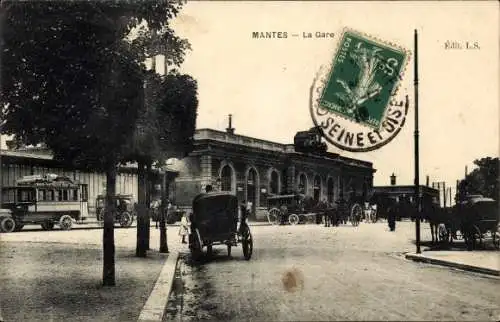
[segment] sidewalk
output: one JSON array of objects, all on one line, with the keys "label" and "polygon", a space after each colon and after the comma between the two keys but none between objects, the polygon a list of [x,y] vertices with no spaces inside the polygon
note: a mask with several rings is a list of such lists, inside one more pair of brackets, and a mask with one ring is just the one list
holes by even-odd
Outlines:
[{"label": "sidewalk", "polygon": [[500,251],[424,251],[420,254],[412,253],[408,253],[404,256],[410,260],[445,266],[456,268],[463,270],[481,273],[496,276],[500,276]]}]

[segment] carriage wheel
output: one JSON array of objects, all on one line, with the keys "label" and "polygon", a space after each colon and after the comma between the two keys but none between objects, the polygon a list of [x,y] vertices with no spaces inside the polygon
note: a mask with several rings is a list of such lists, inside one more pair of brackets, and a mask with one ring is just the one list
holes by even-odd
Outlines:
[{"label": "carriage wheel", "polygon": [[48,231],[53,229],[54,227],[54,223],[50,221],[46,221],[46,222],[41,223],[41,226],[43,230]]},{"label": "carriage wheel", "polygon": [[6,217],[2,219],[0,223],[0,228],[2,232],[9,233],[14,231],[16,227],[16,224],[13,218],[9,217]]},{"label": "carriage wheel", "polygon": [[492,232],[493,243],[495,248],[498,249],[500,249],[500,224],[496,226],[496,231]]},{"label": "carriage wheel", "polygon": [[293,225],[297,225],[300,221],[300,220],[299,216],[295,214],[291,214],[288,219],[290,224]]},{"label": "carriage wheel", "polygon": [[268,212],[267,217],[268,215],[268,220],[271,225],[275,225],[279,224],[279,220],[281,215],[281,211],[280,210],[276,208],[273,208]]},{"label": "carriage wheel", "polygon": [[243,231],[242,234],[243,236],[242,245],[244,257],[247,261],[251,258],[253,251],[253,239],[250,230],[248,226],[246,226]]},{"label": "carriage wheel", "polygon": [[361,218],[362,212],[362,207],[358,204],[354,204],[351,209],[351,217],[350,219],[353,226],[358,226],[359,224],[359,218]]},{"label": "carriage wheel", "polygon": [[473,234],[474,239],[474,243],[475,243],[481,247],[482,247],[483,243],[483,236],[479,228],[475,225],[474,224],[473,230],[474,236]]},{"label": "carriage wheel", "polygon": [[59,225],[62,231],[63,230],[71,230],[73,222],[72,219],[69,215],[65,215],[61,216],[59,221]]},{"label": "carriage wheel", "polygon": [[130,227],[132,223],[132,217],[129,212],[125,212],[127,211],[121,213],[119,222],[121,227]]}]

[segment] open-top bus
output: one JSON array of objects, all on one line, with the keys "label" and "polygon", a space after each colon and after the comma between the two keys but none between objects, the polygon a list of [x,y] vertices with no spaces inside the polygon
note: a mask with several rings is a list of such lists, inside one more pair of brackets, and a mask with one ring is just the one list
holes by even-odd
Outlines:
[{"label": "open-top bus", "polygon": [[44,230],[51,230],[56,223],[63,230],[71,230],[74,221],[81,222],[88,217],[88,188],[86,184],[81,184],[67,177],[50,174],[45,175],[37,175],[25,176],[16,181],[16,186],[2,188],[2,203],[1,208],[10,210],[10,216],[4,216],[0,223],[1,230],[5,232],[20,231],[25,224],[40,224]]}]

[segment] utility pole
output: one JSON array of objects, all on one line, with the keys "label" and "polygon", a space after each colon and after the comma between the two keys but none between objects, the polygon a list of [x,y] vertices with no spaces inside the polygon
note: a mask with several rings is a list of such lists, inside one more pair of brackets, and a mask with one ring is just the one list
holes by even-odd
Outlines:
[{"label": "utility pole", "polygon": [[441,182],[443,183],[442,189],[443,187],[443,198],[444,202],[443,206],[445,210],[447,206],[447,197],[446,184],[445,182]]},{"label": "utility pole", "polygon": [[414,196],[416,211],[416,253],[419,254],[421,253],[420,244],[420,215],[419,198],[420,194],[419,183],[419,135],[418,112],[418,44],[418,38],[417,31],[415,28],[414,33],[414,54],[415,58],[414,63],[414,82],[415,104],[415,118],[414,141],[414,145],[415,171],[414,190],[415,196]]}]

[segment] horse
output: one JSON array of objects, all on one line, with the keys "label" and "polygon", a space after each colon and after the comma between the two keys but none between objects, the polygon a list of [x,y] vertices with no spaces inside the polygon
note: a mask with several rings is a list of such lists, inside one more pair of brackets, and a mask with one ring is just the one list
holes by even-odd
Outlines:
[{"label": "horse", "polygon": [[433,205],[424,210],[422,217],[428,221],[430,226],[431,232],[432,244],[445,241],[449,235],[449,225],[446,214],[447,215],[446,211],[434,205]]}]

